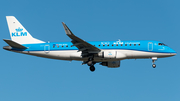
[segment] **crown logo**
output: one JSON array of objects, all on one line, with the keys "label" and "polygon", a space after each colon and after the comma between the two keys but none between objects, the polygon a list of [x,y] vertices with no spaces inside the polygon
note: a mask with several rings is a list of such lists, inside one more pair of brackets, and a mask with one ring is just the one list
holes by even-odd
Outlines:
[{"label": "crown logo", "polygon": [[112,55],[112,53],[110,51],[108,55]]},{"label": "crown logo", "polygon": [[18,29],[14,29],[18,32],[22,32],[20,31],[24,30],[19,27]]}]

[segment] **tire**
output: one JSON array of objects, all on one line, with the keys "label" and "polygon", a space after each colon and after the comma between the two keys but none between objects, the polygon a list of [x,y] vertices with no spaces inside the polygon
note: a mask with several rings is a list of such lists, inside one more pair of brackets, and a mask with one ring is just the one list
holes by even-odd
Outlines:
[{"label": "tire", "polygon": [[95,71],[95,67],[94,66],[90,66],[90,71],[94,72]]}]

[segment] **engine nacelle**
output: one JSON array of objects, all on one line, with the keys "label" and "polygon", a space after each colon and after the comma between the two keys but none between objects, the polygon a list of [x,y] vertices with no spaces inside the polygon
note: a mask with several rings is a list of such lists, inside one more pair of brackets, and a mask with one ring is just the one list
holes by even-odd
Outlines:
[{"label": "engine nacelle", "polygon": [[126,55],[120,52],[116,51],[101,51],[103,52],[99,52],[98,55],[99,57],[106,58],[112,58],[121,59],[126,58]]},{"label": "engine nacelle", "polygon": [[107,62],[102,62],[101,65],[106,66],[110,68],[115,68],[120,67],[120,61],[111,61]]}]

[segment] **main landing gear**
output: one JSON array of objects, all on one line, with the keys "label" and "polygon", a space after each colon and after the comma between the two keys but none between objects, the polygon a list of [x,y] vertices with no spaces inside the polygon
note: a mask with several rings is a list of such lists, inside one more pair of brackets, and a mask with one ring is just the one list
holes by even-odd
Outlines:
[{"label": "main landing gear", "polygon": [[83,61],[82,65],[87,64],[89,66],[91,67],[89,67],[90,71],[94,72],[95,71],[95,67],[93,66],[97,63],[95,62],[93,62],[93,58],[89,58],[88,61]]},{"label": "main landing gear", "polygon": [[93,62],[93,58],[89,58],[87,64],[87,65],[91,67],[89,68],[91,72],[94,72],[95,71],[95,67],[94,66],[95,62]]},{"label": "main landing gear", "polygon": [[155,68],[156,66],[157,65],[153,63],[157,60],[157,57],[152,57],[152,67]]}]

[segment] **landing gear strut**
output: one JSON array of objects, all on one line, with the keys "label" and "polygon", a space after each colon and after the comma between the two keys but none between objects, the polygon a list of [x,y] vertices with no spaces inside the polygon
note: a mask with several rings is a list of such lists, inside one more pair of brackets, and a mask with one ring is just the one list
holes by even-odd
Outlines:
[{"label": "landing gear strut", "polygon": [[90,71],[94,72],[95,71],[95,67],[94,66],[95,62],[93,62],[93,58],[89,58],[87,64],[87,65],[91,67],[89,68],[90,70]]},{"label": "landing gear strut", "polygon": [[87,64],[88,66],[92,66],[93,65],[93,61],[88,61]]},{"label": "landing gear strut", "polygon": [[157,60],[157,57],[152,57],[152,67],[155,68],[156,66],[157,65],[153,63]]}]

